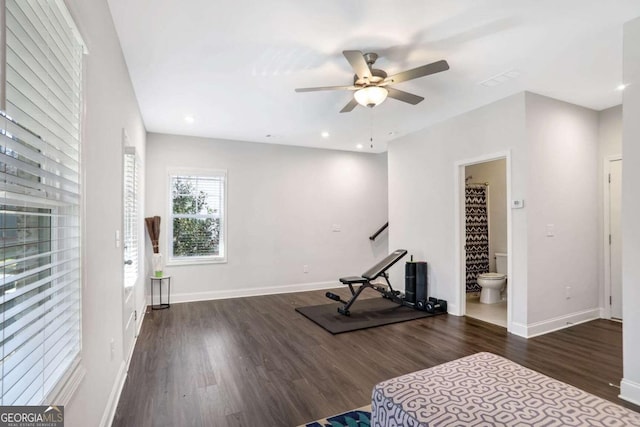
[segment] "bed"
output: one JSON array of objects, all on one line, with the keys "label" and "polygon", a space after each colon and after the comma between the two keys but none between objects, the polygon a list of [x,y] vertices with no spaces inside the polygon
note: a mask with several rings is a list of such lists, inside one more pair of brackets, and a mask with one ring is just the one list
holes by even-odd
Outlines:
[{"label": "bed", "polygon": [[492,353],[483,352],[379,383],[373,389],[371,427],[404,426],[576,426],[640,426],[640,414],[524,367]]}]

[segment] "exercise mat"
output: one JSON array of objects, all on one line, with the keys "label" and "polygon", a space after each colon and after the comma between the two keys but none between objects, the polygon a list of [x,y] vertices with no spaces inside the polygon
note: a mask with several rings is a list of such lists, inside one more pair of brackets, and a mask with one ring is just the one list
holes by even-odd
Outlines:
[{"label": "exercise mat", "polygon": [[337,334],[412,320],[433,316],[442,313],[430,313],[413,309],[409,307],[399,305],[388,299],[380,297],[381,298],[371,298],[358,300],[350,309],[350,316],[345,316],[337,312],[337,308],[343,304],[333,303],[311,306],[299,307],[295,310],[300,313],[332,334]]}]

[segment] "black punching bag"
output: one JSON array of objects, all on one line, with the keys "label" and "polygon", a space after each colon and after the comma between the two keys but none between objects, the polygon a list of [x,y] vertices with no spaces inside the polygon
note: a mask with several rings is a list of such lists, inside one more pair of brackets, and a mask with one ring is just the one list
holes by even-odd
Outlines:
[{"label": "black punching bag", "polygon": [[416,262],[406,262],[405,269],[405,301],[415,304],[416,300]]},{"label": "black punching bag", "polygon": [[416,301],[426,301],[428,298],[428,289],[427,262],[416,262],[415,273],[415,295]]}]

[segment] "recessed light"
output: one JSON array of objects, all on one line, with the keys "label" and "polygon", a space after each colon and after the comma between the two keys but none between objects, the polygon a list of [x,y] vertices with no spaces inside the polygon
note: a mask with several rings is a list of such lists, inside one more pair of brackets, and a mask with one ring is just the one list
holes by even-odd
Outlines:
[{"label": "recessed light", "polygon": [[616,89],[619,91],[623,91],[628,85],[624,84],[620,84]]},{"label": "recessed light", "polygon": [[363,148],[363,144],[357,144],[356,147],[357,149],[361,149]]},{"label": "recessed light", "polygon": [[195,122],[195,118],[193,116],[189,115],[188,115],[184,117],[185,122],[189,123],[193,123]]},{"label": "recessed light", "polygon": [[322,137],[324,138],[328,138],[330,136],[329,132],[325,131],[324,130],[321,134]]}]

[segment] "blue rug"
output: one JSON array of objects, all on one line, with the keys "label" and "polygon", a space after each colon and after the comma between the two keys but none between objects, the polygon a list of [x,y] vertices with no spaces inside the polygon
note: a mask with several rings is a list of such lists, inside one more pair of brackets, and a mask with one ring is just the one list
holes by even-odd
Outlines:
[{"label": "blue rug", "polygon": [[371,411],[371,405],[349,411],[326,418],[308,423],[300,427],[370,427]]}]

